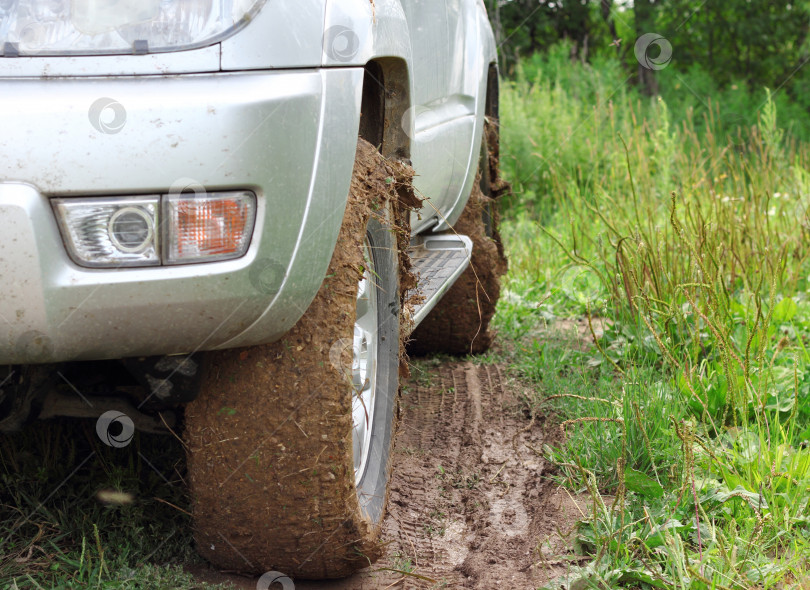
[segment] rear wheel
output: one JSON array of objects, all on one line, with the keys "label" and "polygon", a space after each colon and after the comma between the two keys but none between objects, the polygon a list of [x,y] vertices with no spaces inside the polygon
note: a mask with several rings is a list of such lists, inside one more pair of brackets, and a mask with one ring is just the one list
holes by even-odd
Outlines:
[{"label": "rear wheel", "polygon": [[398,386],[400,315],[399,268],[390,169],[371,145],[361,141],[343,224],[325,282],[304,316],[279,343],[209,354],[200,397],[186,408],[186,433],[196,538],[200,553],[220,568],[257,573],[273,570],[304,578],[342,577],[370,564],[379,555],[379,538],[387,495],[390,454]]},{"label": "rear wheel", "polygon": [[416,356],[440,352],[459,355],[485,352],[492,344],[493,336],[489,328],[500,294],[500,279],[507,269],[507,263],[500,237],[496,196],[508,191],[508,184],[499,177],[497,157],[488,147],[487,137],[492,137],[493,130],[488,122],[483,139],[478,175],[468,202],[460,218],[453,226],[453,232],[471,237],[473,244],[473,252],[470,265],[448,292],[415,330],[408,345],[408,352]]}]

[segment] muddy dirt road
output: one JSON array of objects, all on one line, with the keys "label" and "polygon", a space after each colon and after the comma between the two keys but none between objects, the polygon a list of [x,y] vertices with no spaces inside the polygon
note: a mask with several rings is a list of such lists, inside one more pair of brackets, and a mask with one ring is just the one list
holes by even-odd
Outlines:
[{"label": "muddy dirt road", "polygon": [[[486,588],[535,589],[564,572],[571,555],[568,534],[585,509],[547,479],[552,468],[540,455],[544,443],[553,442],[558,436],[556,425],[539,417],[532,426],[521,414],[514,384],[508,384],[504,369],[497,365],[477,365],[467,361],[425,365],[407,383],[402,397],[399,433],[396,442],[389,512],[385,522],[387,553],[378,563],[351,578],[332,582],[296,582],[296,590],[364,590],[369,589]],[[237,587],[254,590],[257,580],[225,575],[210,570],[194,572],[205,581],[232,581]]]}]

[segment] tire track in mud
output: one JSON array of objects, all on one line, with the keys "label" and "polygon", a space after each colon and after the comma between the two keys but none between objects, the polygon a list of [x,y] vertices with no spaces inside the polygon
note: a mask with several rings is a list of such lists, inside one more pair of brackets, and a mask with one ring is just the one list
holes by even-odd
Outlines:
[{"label": "tire track in mud", "polygon": [[553,467],[539,455],[543,444],[553,444],[559,435],[556,425],[539,416],[532,426],[521,412],[518,398],[500,365],[478,365],[467,361],[444,363],[419,380],[412,378],[404,386],[400,401],[400,423],[394,451],[392,480],[383,542],[387,544],[385,556],[368,569],[344,580],[321,582],[296,581],[296,589],[368,590],[373,589],[487,588],[533,589],[564,573],[565,556],[571,556],[567,534],[585,510],[548,479]]},{"label": "tire track in mud", "polygon": [[[410,556],[417,572],[451,588],[535,588],[559,572],[547,572],[539,563],[543,559],[536,549],[546,538],[555,536],[561,521],[553,500],[560,500],[546,476],[552,467],[531,448],[538,450],[557,435],[553,427],[548,432],[542,419],[529,428],[529,422],[519,414],[517,397],[507,389],[502,367],[461,362],[444,364],[433,378],[438,382],[416,387],[403,394],[400,433],[397,440],[387,536],[397,548],[388,552],[389,562],[394,554]],[[398,588],[430,588],[435,584],[405,576]]]}]

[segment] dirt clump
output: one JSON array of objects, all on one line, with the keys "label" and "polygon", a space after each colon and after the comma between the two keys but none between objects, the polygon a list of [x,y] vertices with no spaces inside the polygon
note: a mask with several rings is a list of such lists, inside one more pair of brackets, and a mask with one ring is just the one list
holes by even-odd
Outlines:
[{"label": "dirt clump", "polygon": [[500,168],[500,128],[497,120],[490,119],[486,122],[484,130],[488,154],[489,176],[489,187],[488,194],[492,199],[497,199],[511,192],[511,185],[503,178]]}]

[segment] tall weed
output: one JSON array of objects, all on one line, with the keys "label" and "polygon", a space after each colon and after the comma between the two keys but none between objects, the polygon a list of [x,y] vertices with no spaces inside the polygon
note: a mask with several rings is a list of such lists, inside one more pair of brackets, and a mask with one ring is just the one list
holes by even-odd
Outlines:
[{"label": "tall weed", "polygon": [[562,52],[527,62],[503,94],[504,162],[516,188],[504,233],[512,257],[509,291],[522,294],[503,304],[501,315],[512,328],[521,324],[514,306],[545,320],[560,315],[602,316],[605,326],[577,374],[582,389],[560,386],[560,378],[573,370],[565,361],[549,363],[548,346],[538,337],[518,354],[520,371],[539,385],[535,403],[554,405],[565,419],[566,443],[549,453],[560,466],[562,481],[594,495],[594,515],[580,530],[581,547],[594,554],[594,562],[566,581],[571,587],[583,582],[614,586],[701,588],[775,587],[801,579],[808,569],[808,519],[804,516],[810,499],[810,376],[810,300],[807,282],[810,149],[780,124],[779,102],[768,89],[753,125],[729,125],[734,115],[721,101],[709,101],[697,119],[694,109],[675,113],[663,99],[644,99],[625,85],[617,68],[564,63]]}]

